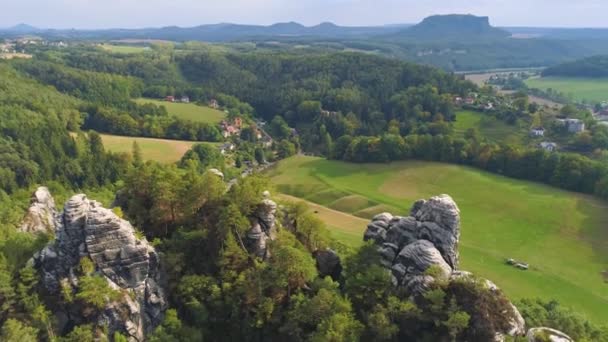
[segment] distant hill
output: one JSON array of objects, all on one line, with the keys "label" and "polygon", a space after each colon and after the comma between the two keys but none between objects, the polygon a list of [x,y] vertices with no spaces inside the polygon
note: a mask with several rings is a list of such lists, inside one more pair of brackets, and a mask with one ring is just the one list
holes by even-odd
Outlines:
[{"label": "distant hill", "polygon": [[600,55],[561,64],[545,69],[542,74],[544,76],[579,77],[603,78],[608,77],[608,55]]},{"label": "distant hill", "polygon": [[26,33],[31,33],[40,31],[42,30],[38,28],[27,24],[21,23],[19,24],[14,26],[6,29],[4,30],[12,32],[25,34]]},{"label": "distant hill", "polygon": [[[284,37],[304,37],[328,39],[349,38],[364,38],[398,32],[403,27],[395,26],[367,26],[355,27],[339,26],[332,23],[324,23],[314,26],[307,26],[294,22],[287,23],[277,23],[269,26],[255,25],[246,25],[226,23],[188,27],[182,27],[172,26],[159,28],[127,29],[83,30],[45,30],[37,33],[45,37],[67,39],[156,39],[176,41],[188,41],[193,40],[215,42],[242,41],[258,39],[268,39]],[[11,32],[5,29],[0,31]]]},{"label": "distant hill", "polygon": [[496,28],[490,25],[488,17],[480,17],[472,15],[466,15],[455,14],[451,15],[438,15],[427,17],[420,23],[397,33],[396,36],[408,37],[412,38],[430,40],[452,40],[463,41],[469,39],[499,39],[511,36],[509,32],[502,29]]}]

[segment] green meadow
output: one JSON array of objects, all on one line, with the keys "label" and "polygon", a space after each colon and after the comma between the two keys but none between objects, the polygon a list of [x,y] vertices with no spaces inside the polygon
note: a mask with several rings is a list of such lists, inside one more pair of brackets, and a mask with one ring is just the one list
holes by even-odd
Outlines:
[{"label": "green meadow", "polygon": [[224,112],[205,106],[198,105],[193,103],[186,103],[170,102],[144,98],[136,99],[136,102],[141,104],[150,103],[160,106],[164,106],[170,114],[184,120],[214,124],[218,123],[223,120],[226,116]]},{"label": "green meadow", "polygon": [[[387,164],[353,164],[297,155],[280,163],[267,173],[280,192],[318,204],[315,211],[333,232],[334,236],[353,246],[360,243],[369,218],[378,213],[388,211],[398,215],[406,215],[415,200],[445,193],[451,195],[460,207],[462,222],[460,249],[461,268],[495,281],[512,299],[537,297],[558,300],[563,304],[583,313],[591,320],[597,322],[608,322],[608,284],[601,273],[608,269],[608,203],[584,195],[564,191],[540,184],[511,179],[462,166],[416,161]],[[505,264],[507,257],[530,263],[530,271],[521,271]]]},{"label": "green meadow", "polygon": [[459,137],[463,137],[466,131],[471,128],[476,128],[479,132],[481,136],[490,140],[498,142],[516,144],[520,144],[526,140],[527,136],[528,128],[521,126],[522,124],[518,123],[514,125],[510,125],[489,115],[480,112],[468,111],[458,111],[456,114],[456,119],[453,124],[454,133]]},{"label": "green meadow", "polygon": [[162,139],[135,137],[118,136],[102,134],[101,137],[106,150],[117,153],[132,153],[133,142],[137,142],[141,150],[141,153],[144,160],[153,160],[165,163],[172,163],[177,161],[197,142],[189,141],[185,141]]},{"label": "green meadow", "polygon": [[119,45],[107,44],[103,44],[102,43],[101,48],[107,51],[118,54],[135,54],[144,52],[148,48],[141,46]]},{"label": "green meadow", "polygon": [[561,92],[575,100],[593,102],[600,102],[608,100],[608,79],[604,78],[579,78],[557,77],[543,77],[541,78],[531,78],[525,81],[528,87],[546,90],[550,88]]}]

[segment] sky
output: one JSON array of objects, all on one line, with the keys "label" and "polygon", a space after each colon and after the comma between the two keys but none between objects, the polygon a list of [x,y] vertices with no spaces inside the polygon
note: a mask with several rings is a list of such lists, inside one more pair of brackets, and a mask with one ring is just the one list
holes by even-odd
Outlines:
[{"label": "sky", "polygon": [[603,0],[0,0],[0,27],[7,27],[22,23],[44,28],[130,28],[155,27],[175,25],[184,27],[225,22],[247,24],[269,24],[280,22],[296,21],[306,25],[314,25],[327,21],[346,26],[380,25],[418,22],[428,15],[457,13],[489,16],[492,24],[498,26],[573,27],[608,27],[608,0]]}]

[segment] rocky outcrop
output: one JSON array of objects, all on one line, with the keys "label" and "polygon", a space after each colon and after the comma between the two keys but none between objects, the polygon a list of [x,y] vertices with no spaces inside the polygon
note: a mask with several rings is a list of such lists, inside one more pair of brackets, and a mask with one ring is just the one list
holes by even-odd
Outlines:
[{"label": "rocky outcrop", "polygon": [[28,211],[23,220],[19,230],[23,232],[34,233],[52,233],[55,231],[56,227],[55,217],[57,213],[54,200],[47,187],[39,187],[32,195],[30,205]]},{"label": "rocky outcrop", "polygon": [[276,231],[277,227],[276,222],[277,204],[270,199],[270,193],[266,190],[263,195],[263,198],[250,218],[251,227],[247,233],[246,240],[246,245],[248,250],[255,255],[263,259],[269,258],[269,251],[267,247],[268,243],[276,238]]},{"label": "rocky outcrop", "polygon": [[548,341],[553,342],[573,342],[574,340],[563,332],[551,328],[543,327],[535,328],[530,329],[526,335],[527,340],[530,342],[544,342]]},{"label": "rocky outcrop", "polygon": [[419,293],[428,287],[429,282],[433,281],[433,277],[425,276],[425,272],[432,266],[436,266],[447,279],[457,267],[458,263],[458,244],[460,233],[460,212],[455,202],[447,195],[441,195],[430,199],[417,201],[411,209],[410,216],[400,217],[385,213],[375,216],[364,234],[364,240],[374,240],[380,247],[383,265],[391,269],[394,283],[414,292],[411,293]]},{"label": "rocky outcrop", "polygon": [[[41,274],[41,282],[49,294],[59,296],[66,285],[76,290],[78,281],[76,276],[80,259],[88,257],[93,261],[96,273],[103,276],[111,287],[120,290],[125,294],[121,300],[107,305],[93,320],[98,324],[107,326],[110,336],[115,330],[127,335],[131,341],[143,341],[145,335],[160,323],[167,305],[161,281],[159,257],[154,248],[144,239],[138,239],[130,223],[117,217],[111,210],[102,207],[100,203],[90,200],[83,194],[72,197],[65,205],[64,211],[56,217],[57,224],[56,239],[41,251],[35,255],[33,260],[34,266]],[[65,305],[54,309],[55,316],[60,317],[64,326],[82,324],[82,315],[74,314],[77,308]]]},{"label": "rocky outcrop", "polygon": [[[458,252],[458,246],[460,235],[460,209],[449,195],[441,195],[425,200],[420,200],[414,203],[409,216],[403,217],[397,216],[387,213],[376,215],[369,224],[364,234],[364,241],[373,240],[378,247],[382,265],[390,270],[395,286],[401,287],[406,295],[415,298],[427,291],[438,278],[450,282],[458,280],[475,282],[479,281],[472,274],[458,270],[459,257]],[[509,327],[503,331],[496,331],[496,341],[502,341],[505,335],[516,336],[523,336],[525,332],[525,323],[519,311],[508,301],[500,317],[508,317],[508,322],[503,325]],[[503,296],[497,286],[489,281],[485,281],[486,289],[493,292],[497,296]]]},{"label": "rocky outcrop", "polygon": [[338,281],[341,275],[342,269],[341,259],[338,254],[334,251],[330,249],[323,250],[318,250],[313,253],[313,257],[315,258],[316,262],[316,266],[320,277],[323,278],[329,276],[335,281]]}]

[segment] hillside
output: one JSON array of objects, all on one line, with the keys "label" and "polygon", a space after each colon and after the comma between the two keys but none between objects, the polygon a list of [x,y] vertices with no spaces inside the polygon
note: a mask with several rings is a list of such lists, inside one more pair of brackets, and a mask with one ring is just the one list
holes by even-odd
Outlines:
[{"label": "hillside", "polygon": [[600,55],[561,64],[545,69],[542,73],[543,76],[581,77],[600,78],[608,77],[608,55]]},{"label": "hillside", "polygon": [[[492,279],[512,297],[555,299],[586,314],[588,318],[600,322],[608,319],[608,297],[602,275],[607,257],[608,236],[602,229],[608,222],[608,216],[605,211],[606,203],[584,196],[528,182],[518,181],[460,166],[423,162],[402,162],[390,164],[371,164],[357,165],[306,157],[294,157],[280,163],[278,167],[270,171],[270,175],[280,191],[345,213],[367,218],[382,212],[406,214],[410,202],[433,195],[448,193],[460,204],[463,228],[461,240],[462,268]],[[357,231],[362,232],[367,228],[353,219],[344,221],[361,226],[340,225],[330,218],[338,214],[316,209],[322,217],[347,243],[357,243]],[[523,272],[503,264],[506,258],[524,260],[532,265],[530,272]]]}]

